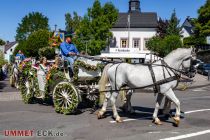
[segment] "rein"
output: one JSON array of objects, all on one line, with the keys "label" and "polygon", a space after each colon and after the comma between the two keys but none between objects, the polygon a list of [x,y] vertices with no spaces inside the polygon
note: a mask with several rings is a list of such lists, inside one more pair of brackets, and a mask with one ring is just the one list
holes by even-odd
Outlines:
[{"label": "rein", "polygon": [[[178,75],[182,74],[186,76],[187,76],[186,72],[184,71],[175,69],[169,66],[168,65],[164,60],[160,60],[164,63],[160,64],[156,64],[152,63],[147,64],[143,63],[140,65],[149,66],[149,65],[156,66],[161,66],[167,68],[168,68],[174,72],[172,73],[177,73],[174,75]],[[124,63],[122,62],[108,60],[105,60],[101,58],[97,58],[92,56],[82,55],[76,55],[76,56],[85,58],[93,60],[100,61],[108,63],[118,64],[119,63]],[[189,59],[188,57],[187,59]]]},{"label": "rein", "polygon": [[[154,93],[160,93],[160,85],[176,80],[179,80],[181,78],[181,74],[187,76],[186,72],[182,70],[178,70],[171,67],[163,60],[161,60],[161,64],[156,64],[152,63],[148,64],[142,64],[140,65],[147,66],[148,66],[149,70],[150,70],[153,81],[153,84],[151,84],[146,86],[133,88],[128,88],[118,89],[117,90],[116,85],[114,90],[111,89],[111,90],[100,91],[100,93],[107,92],[116,92],[124,90],[127,91],[131,90],[142,89],[150,87],[153,87],[154,91]],[[76,56],[81,57],[93,60],[100,61],[108,63],[119,64],[116,69],[115,74],[115,79],[117,75],[117,70],[121,63],[124,63],[122,62],[121,62],[105,60],[101,58],[96,58],[92,56],[78,55]],[[162,80],[156,81],[154,72],[152,68],[154,66],[159,66],[163,67],[163,69],[164,79]],[[165,78],[165,74],[164,69],[165,68],[170,76],[169,78]],[[169,71],[170,69],[174,74],[174,76],[173,77]],[[90,92],[93,94],[99,92]],[[115,86],[116,84],[116,79],[115,81]]]},{"label": "rein", "polygon": [[[166,78],[162,80],[160,80],[152,84],[146,86],[133,88],[125,88],[117,90],[118,89],[112,90],[108,90],[100,91],[100,93],[109,92],[116,92],[124,90],[127,91],[131,90],[142,89],[155,86],[155,85],[159,85],[164,84],[168,82],[170,82],[178,79],[177,78],[176,76],[171,76],[173,77]],[[97,92],[91,92],[92,94],[95,93],[99,93]]]}]

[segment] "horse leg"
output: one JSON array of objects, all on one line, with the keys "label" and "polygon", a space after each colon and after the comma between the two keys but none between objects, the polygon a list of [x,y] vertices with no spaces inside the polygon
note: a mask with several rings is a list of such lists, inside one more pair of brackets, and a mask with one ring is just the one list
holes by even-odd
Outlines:
[{"label": "horse leg", "polygon": [[168,98],[175,104],[176,108],[176,114],[174,118],[173,116],[174,122],[175,120],[175,125],[178,126],[180,122],[180,111],[181,113],[180,108],[180,102],[176,96],[175,95],[172,89],[170,89],[166,92],[165,93],[166,97]]},{"label": "horse leg", "polygon": [[135,113],[135,111],[132,106],[131,103],[131,98],[133,91],[131,90],[129,91],[128,91],[126,96],[127,102],[127,111],[132,114],[133,113]]},{"label": "horse leg", "polygon": [[110,98],[111,102],[111,103],[113,111],[113,116],[115,119],[117,123],[121,123],[122,121],[117,111],[116,104],[115,104],[118,94],[117,92],[113,92],[111,96],[111,100]]},{"label": "horse leg", "polygon": [[165,96],[165,101],[163,109],[163,113],[164,115],[168,115],[170,113],[171,105],[171,101],[166,97]]},{"label": "horse leg", "polygon": [[153,123],[155,123],[157,125],[162,125],[162,123],[159,119],[157,115],[158,115],[158,113],[162,100],[164,96],[163,94],[159,93],[158,93],[156,101],[155,108],[153,115]]},{"label": "horse leg", "polygon": [[102,108],[97,114],[98,119],[104,118],[103,117],[103,116],[106,111],[108,102],[110,98],[111,94],[112,93],[109,92],[105,93],[105,97]]}]

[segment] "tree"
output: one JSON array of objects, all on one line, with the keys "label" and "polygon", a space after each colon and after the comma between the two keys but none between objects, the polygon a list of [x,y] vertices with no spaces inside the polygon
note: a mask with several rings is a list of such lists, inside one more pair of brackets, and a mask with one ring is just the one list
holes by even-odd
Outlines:
[{"label": "tree", "polygon": [[191,36],[183,39],[183,45],[186,46],[195,46],[206,45],[206,39],[203,37],[201,37],[194,35]]},{"label": "tree", "polygon": [[203,6],[202,5],[198,11],[198,17],[196,21],[195,22],[195,33],[196,35],[201,37],[205,37],[210,35],[210,0],[207,0],[205,4]]},{"label": "tree", "polygon": [[157,36],[161,37],[159,38],[163,38],[167,35],[167,31],[169,24],[168,20],[163,20],[160,18],[158,22],[157,32]]},{"label": "tree", "polygon": [[4,54],[1,50],[0,52],[0,68],[6,63],[8,62],[4,59]]},{"label": "tree", "polygon": [[156,53],[161,57],[164,57],[172,51],[178,48],[180,48],[184,45],[182,45],[182,40],[181,42],[180,36],[174,35],[171,35],[167,36],[163,39],[159,37],[156,37],[158,36],[152,38],[147,42],[146,47],[150,50]]},{"label": "tree", "polygon": [[14,56],[16,54],[18,50],[22,50],[24,54],[28,57],[38,57],[38,50],[41,48],[50,46],[49,45],[49,40],[50,32],[47,30],[39,30],[34,32],[30,35],[29,35],[28,39],[25,41],[20,43],[16,48],[14,52]]},{"label": "tree", "polygon": [[167,35],[175,35],[180,36],[181,28],[179,25],[180,21],[178,18],[177,19],[175,8],[174,10],[169,21],[167,30],[166,31]]},{"label": "tree", "polygon": [[5,45],[5,41],[1,39],[0,40],[0,46]]},{"label": "tree", "polygon": [[29,35],[36,31],[38,31],[40,29],[49,30],[48,18],[41,13],[37,12],[33,12],[31,13],[30,13],[24,17],[23,18],[21,21],[21,23],[19,23],[16,31],[16,37],[15,35],[16,41],[20,42],[23,41],[25,41],[29,36]]},{"label": "tree", "polygon": [[73,12],[73,18],[70,13],[66,13],[65,15],[65,19],[66,23],[65,21],[66,28],[67,33],[68,32],[72,32],[76,31],[79,27],[79,25],[82,19],[76,12]]},{"label": "tree", "polygon": [[[108,39],[112,37],[112,32],[111,34],[110,30],[116,21],[118,16],[118,11],[114,6],[113,4],[109,2],[102,6],[99,0],[95,0],[92,7],[88,9],[88,12],[83,18],[78,29],[77,28],[76,32],[78,36],[78,40],[80,40],[80,42],[76,43],[80,51],[81,50],[86,50],[86,45],[87,45],[88,51],[89,54],[94,55],[100,54],[100,51],[105,48],[108,43]],[[88,42],[87,44],[84,42]]]}]

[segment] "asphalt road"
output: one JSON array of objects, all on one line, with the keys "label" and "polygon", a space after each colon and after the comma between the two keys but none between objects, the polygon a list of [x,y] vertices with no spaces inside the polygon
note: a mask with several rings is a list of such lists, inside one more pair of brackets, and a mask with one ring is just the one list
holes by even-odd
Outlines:
[{"label": "asphalt road", "polygon": [[[175,90],[175,92],[181,103],[181,110],[185,113],[185,117],[182,119],[179,127],[173,127],[173,119],[163,121],[163,125],[157,126],[152,123],[152,116],[155,98],[153,93],[139,92],[133,95],[132,99],[132,103],[137,114],[132,115],[124,114],[119,110],[120,114],[125,122],[118,124],[113,121],[111,109],[110,106],[106,114],[106,118],[99,120],[97,119],[95,114],[92,114],[88,111],[82,112],[75,115],[69,115],[67,116],[55,113],[53,107],[39,104],[32,104],[28,105],[23,103],[17,90],[13,89],[8,86],[8,81],[5,81],[0,83],[0,139],[6,140],[9,139],[32,139],[55,140],[60,139],[67,140],[155,140],[164,139],[168,140],[177,139],[186,139],[195,140],[199,139],[206,140],[210,140],[210,84],[208,83],[198,86],[194,86],[184,91]],[[33,136],[23,137],[5,136],[6,130],[33,130]],[[56,135],[60,136],[51,136],[51,134]],[[46,133],[48,130],[49,134]]]}]

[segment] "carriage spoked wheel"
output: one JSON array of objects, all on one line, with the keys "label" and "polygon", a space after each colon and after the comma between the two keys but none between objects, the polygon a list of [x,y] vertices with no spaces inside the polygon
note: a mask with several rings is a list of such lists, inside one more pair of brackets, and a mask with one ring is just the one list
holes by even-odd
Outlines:
[{"label": "carriage spoked wheel", "polygon": [[65,114],[65,115],[74,113],[75,112],[80,101],[79,100],[79,96],[78,92],[73,84],[68,82],[59,82],[55,87],[53,93],[53,101],[55,108],[55,110],[56,112]]},{"label": "carriage spoked wheel", "polygon": [[21,92],[22,98],[24,102],[24,103],[29,104],[33,102],[33,89],[32,91],[33,86],[30,84],[32,83],[31,80],[33,79],[27,78],[23,80],[22,79],[21,86]]}]

